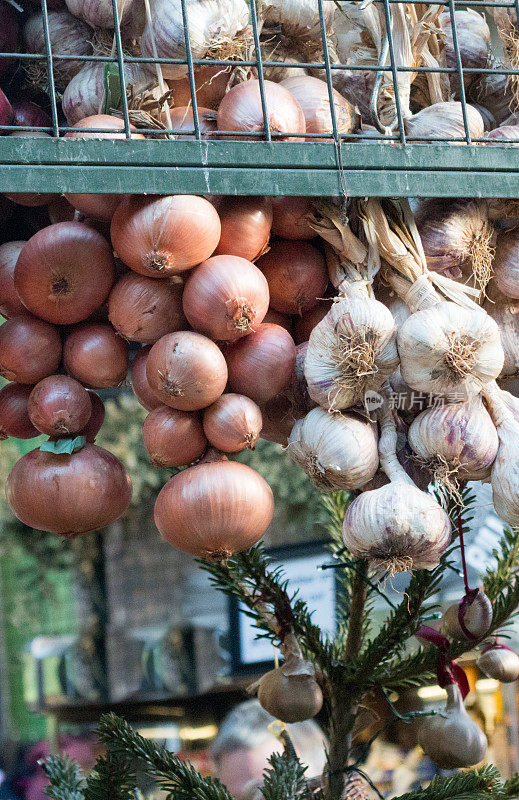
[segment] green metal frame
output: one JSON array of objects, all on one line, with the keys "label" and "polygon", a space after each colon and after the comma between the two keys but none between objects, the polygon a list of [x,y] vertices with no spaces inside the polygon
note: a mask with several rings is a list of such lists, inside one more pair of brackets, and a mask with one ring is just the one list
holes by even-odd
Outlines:
[{"label": "green metal frame", "polygon": [[345,190],[349,196],[386,196],[481,197],[519,198],[519,146],[448,144],[407,144],[371,142],[344,142],[341,148],[342,182],[338,167],[338,155],[334,144],[217,141],[113,140],[0,137],[0,192],[77,192],[108,193],[191,194],[338,196]]}]

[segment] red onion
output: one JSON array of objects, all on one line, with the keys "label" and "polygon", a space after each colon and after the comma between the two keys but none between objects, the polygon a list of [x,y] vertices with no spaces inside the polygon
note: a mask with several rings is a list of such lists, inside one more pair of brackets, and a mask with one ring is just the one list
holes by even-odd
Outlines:
[{"label": "red onion", "polygon": [[48,206],[47,210],[51,224],[55,224],[59,222],[74,221],[76,209],[68,202],[64,196],[60,195],[55,198]]},{"label": "red onion", "polygon": [[[261,133],[265,130],[263,113],[258,80],[248,80],[233,87],[223,98],[218,109],[218,130],[223,131],[240,131],[254,133]],[[305,133],[306,128],[304,115],[300,105],[290,92],[279,84],[264,80],[265,96],[269,126],[272,133],[290,134]],[[285,135],[278,137],[283,141],[303,141],[300,137]],[[239,138],[255,139],[255,136]]]},{"label": "red onion", "polygon": [[65,339],[63,351],[63,361],[66,372],[89,388],[100,389],[120,386],[125,379],[128,367],[128,347],[125,341],[119,337],[110,325],[99,323],[84,323],[73,328]]},{"label": "red onion", "polygon": [[232,391],[246,395],[260,404],[265,403],[290,384],[294,376],[296,354],[294,341],[285,329],[277,325],[264,323],[253,333],[227,348],[225,355],[229,372],[229,387]]},{"label": "red onion", "polygon": [[272,222],[272,206],[270,198],[260,197],[231,197],[223,197],[217,204],[217,209],[221,222],[221,234],[219,243],[214,255],[234,255],[253,261],[265,252],[269,241]]},{"label": "red onion", "polygon": [[328,272],[324,256],[312,245],[306,242],[294,241],[278,241],[273,244],[269,252],[259,260],[258,266],[263,272],[269,285],[270,301],[273,308],[284,313],[301,314],[313,308],[323,296],[328,284]]},{"label": "red onion", "polygon": [[28,405],[29,416],[33,424],[41,433],[55,437],[61,437],[80,431],[87,423],[92,413],[92,406],[89,394],[81,384],[68,376],[60,375],[53,375],[45,378],[34,387],[29,398]]},{"label": "red onion", "polygon": [[269,296],[267,281],[259,269],[251,262],[241,257],[220,255],[211,258],[204,262],[192,272],[186,283],[183,296],[184,313],[192,327],[212,338],[221,341],[234,341],[256,329],[257,325],[261,322],[268,308]]},{"label": "red onion", "polygon": [[33,102],[28,100],[20,100],[12,104],[13,112],[13,120],[14,124],[22,128],[33,127],[43,127],[47,128],[52,126],[52,122],[51,118],[40,106]]},{"label": "red onion", "polygon": [[60,363],[62,349],[60,337],[57,328],[48,323],[29,315],[11,317],[0,326],[0,375],[10,381],[28,384],[36,384],[45,377],[56,372]]},{"label": "red onion", "polygon": [[313,207],[312,201],[308,198],[302,197],[272,197],[273,212],[272,233],[286,239],[305,240],[315,238],[317,232],[311,228],[308,221],[312,217]]},{"label": "red onion", "polygon": [[254,401],[243,395],[231,393],[225,393],[203,413],[203,427],[206,437],[213,446],[224,452],[239,452],[247,448],[253,449],[262,429],[262,417],[260,408]]},{"label": "red onion", "polygon": [[116,284],[111,291],[108,301],[109,320],[117,332],[126,339],[143,343],[153,343],[166,334],[186,327],[186,321],[182,308],[182,285],[166,280],[157,280],[134,273],[124,275]]},{"label": "red onion", "polygon": [[284,327],[292,336],[293,330],[293,323],[292,318],[288,315],[280,312],[270,307],[269,308],[263,320],[264,323],[272,323]]},{"label": "red onion", "polygon": [[221,229],[219,217],[213,205],[203,198],[189,195],[158,197],[126,196],[119,205],[112,220],[111,235],[114,248],[121,259],[132,269],[150,277],[161,278],[184,271],[202,262],[212,254],[219,241]]},{"label": "red onion", "polygon": [[[304,114],[307,133],[320,134],[333,134],[333,127],[328,88],[327,83],[317,78],[302,74],[284,80],[280,83],[293,95],[300,105]],[[333,89],[333,98],[337,127],[339,134],[349,134],[357,127],[358,116],[353,107],[339,92]],[[310,136],[305,140],[314,142],[333,141],[333,139],[314,138]]]},{"label": "red onion", "polygon": [[209,406],[223,393],[227,380],[227,368],[224,356],[215,343],[198,333],[186,331],[182,331],[166,335],[153,345],[147,358],[146,373],[149,385],[165,405],[185,411],[197,410]]},{"label": "red onion", "polygon": [[25,241],[14,241],[0,245],[0,313],[6,318],[14,316],[23,315],[26,311],[16,291],[14,283],[14,269],[20,253],[26,243]]},{"label": "red onion", "polygon": [[[0,52],[9,53],[17,52],[19,27],[17,14],[13,6],[6,2],[0,2],[0,16],[1,20],[0,29]],[[0,78],[4,76],[13,62],[13,59],[5,57],[0,59]]]},{"label": "red onion", "polygon": [[154,465],[162,468],[183,466],[192,463],[202,456],[207,446],[207,440],[198,414],[178,410],[162,405],[148,414],[143,425],[143,438],[144,444],[150,455]]},{"label": "red onion", "polygon": [[[225,94],[231,77],[231,68],[223,66],[201,65],[195,69],[195,87],[198,107],[216,110]],[[177,80],[169,80],[168,85],[173,94],[173,105],[178,108],[192,105],[192,99],[189,75]]]},{"label": "red onion", "polygon": [[151,388],[148,382],[146,374],[146,363],[148,354],[152,346],[142,347],[138,352],[133,360],[131,372],[131,382],[133,391],[139,402],[146,410],[150,411],[162,405],[160,400]]},{"label": "red onion", "polygon": [[28,439],[39,435],[39,433],[31,422],[28,412],[28,399],[33,387],[29,385],[14,383],[9,383],[0,390],[0,440],[4,440],[10,437],[21,439]]},{"label": "red onion", "polygon": [[220,461],[196,465],[176,475],[162,488],[155,505],[155,524],[166,541],[181,550],[196,556],[218,560],[224,560],[234,553],[247,549],[258,541],[265,532],[272,519],[274,503],[271,489],[262,477],[248,466],[230,461]]},{"label": "red onion", "polygon": [[36,449],[23,456],[14,466],[8,478],[6,488],[7,500],[13,512],[25,525],[38,530],[51,531],[69,538],[108,526],[120,517],[127,509],[131,499],[132,488],[131,481],[122,464],[113,454],[92,444],[87,444],[71,455],[46,452]]},{"label": "red onion", "polygon": [[[32,192],[24,193],[6,193],[5,196],[16,204],[28,207],[36,207],[46,205],[57,196],[55,194]],[[42,131],[24,131],[18,130],[8,134],[13,137],[23,137],[50,138],[49,134]]]},{"label": "red onion", "polygon": [[[182,106],[170,109],[171,130],[178,132],[187,132],[184,134],[178,134],[176,138],[184,140],[190,140],[195,138],[195,132],[193,112],[191,107]],[[202,138],[216,138],[213,135],[217,130],[216,112],[210,109],[198,106],[198,110],[199,128]],[[160,117],[165,125],[168,121],[164,111]]]},{"label": "red onion", "polygon": [[78,432],[78,436],[84,436],[88,443],[94,443],[97,435],[103,424],[105,416],[105,406],[99,395],[92,391],[88,391],[92,409],[90,418],[84,428]]},{"label": "red onion", "polygon": [[295,327],[295,341],[297,345],[308,342],[312,330],[326,315],[330,309],[333,300],[321,300],[315,306],[300,317],[297,321]]},{"label": "red onion", "polygon": [[13,123],[13,119],[14,115],[13,108],[11,104],[2,90],[0,88],[0,126],[7,126]]},{"label": "red onion", "polygon": [[37,232],[27,243],[20,254],[15,270],[15,287],[24,305],[31,311],[43,319],[58,324],[71,324],[85,319],[98,308],[107,297],[114,280],[114,262],[111,249],[105,239],[90,227],[77,222],[61,222],[47,227]]}]

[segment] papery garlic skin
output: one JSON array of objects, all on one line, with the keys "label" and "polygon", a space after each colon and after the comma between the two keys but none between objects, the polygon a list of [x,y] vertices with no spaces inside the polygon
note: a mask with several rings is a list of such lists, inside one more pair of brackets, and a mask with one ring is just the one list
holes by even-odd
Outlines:
[{"label": "papery garlic skin", "polygon": [[[112,0],[65,0],[69,10],[74,16],[82,19],[94,28],[114,28],[114,17]],[[140,10],[141,2],[138,0],[117,0],[116,6],[118,10],[119,22],[123,27],[129,24],[134,28],[136,33],[143,29],[139,25],[139,19],[143,24],[144,16],[144,9]]]},{"label": "papery garlic skin", "polygon": [[[89,116],[98,114],[100,108],[104,108],[106,93],[104,71],[105,63],[90,62],[85,64],[82,68],[72,79],[68,84],[63,95],[62,104],[63,111],[69,125],[73,125]],[[153,87],[155,83],[150,73],[143,69],[142,64],[126,63],[124,71],[126,85],[127,89],[132,88],[134,94]]]},{"label": "papery garlic skin", "polygon": [[499,327],[504,354],[504,362],[502,371],[500,377],[513,376],[519,374],[519,302],[510,299],[501,295],[493,302],[490,301],[485,304],[485,309],[490,316],[495,320]]},{"label": "papery garlic skin", "polygon": [[[450,101],[436,103],[427,107],[405,120],[406,131],[409,137],[428,140],[442,138],[466,141],[466,136],[461,102]],[[482,138],[484,134],[484,124],[482,116],[474,106],[467,103],[466,107],[469,131],[472,138]]]},{"label": "papery garlic skin", "polygon": [[[487,595],[482,590],[478,590],[473,598],[463,600],[458,604],[451,605],[446,611],[443,618],[442,626],[446,636],[460,641],[467,640],[480,640],[486,635],[492,623],[493,617],[493,607]],[[464,606],[461,611],[464,631],[460,623],[460,607],[464,602]]]},{"label": "papery garlic skin", "polygon": [[354,291],[348,296],[336,301],[322,321],[316,325],[311,334],[305,362],[305,375],[310,396],[322,407],[331,410],[344,409],[356,404],[363,405],[366,392],[380,389],[398,365],[394,320],[390,312],[382,303],[360,292]]},{"label": "papery garlic skin", "polygon": [[499,645],[495,645],[486,649],[476,662],[477,665],[486,676],[504,683],[511,683],[516,681],[519,677],[519,655],[508,647],[503,647]]},{"label": "papery garlic skin", "polygon": [[[484,16],[473,9],[461,10],[456,9],[454,13],[454,21],[456,28],[459,51],[463,67],[472,68],[486,68],[490,49],[490,30]],[[451,18],[450,12],[446,10],[439,16],[439,22],[445,34],[445,57],[447,67],[457,70],[449,76],[452,89],[458,99],[460,90],[456,56],[453,42]],[[464,84],[466,88],[477,77],[477,73],[464,73]]]},{"label": "papery garlic skin", "polygon": [[322,491],[350,490],[362,487],[375,475],[379,464],[375,426],[367,420],[353,414],[332,414],[320,408],[314,408],[303,419],[296,421],[288,440],[288,451],[294,461],[302,467],[316,486]]},{"label": "papery garlic skin", "polygon": [[[497,429],[500,444],[497,456],[492,467],[491,476],[494,509],[504,522],[513,527],[519,526],[519,423],[502,396],[507,394],[502,393],[494,383],[484,389],[483,393],[488,406],[490,414]],[[512,395],[509,402],[513,402]]]},{"label": "papery garlic skin", "polygon": [[447,701],[445,711],[440,711],[435,715],[423,719],[420,725],[418,740],[425,754],[439,767],[443,769],[453,769],[472,766],[482,761],[486,753],[488,745],[487,738],[481,729],[469,716],[465,710],[461,693],[456,683],[446,687],[447,695]]},{"label": "papery garlic skin", "polygon": [[315,670],[310,662],[306,661],[291,654],[281,666],[266,673],[259,681],[257,695],[261,706],[275,718],[287,723],[301,722],[312,718],[321,710],[323,703],[323,693],[315,679]]},{"label": "papery garlic skin", "polygon": [[501,372],[505,360],[498,326],[483,309],[467,309],[450,302],[441,302],[435,306],[416,312],[409,317],[399,330],[397,340],[402,378],[411,388],[455,400],[468,399],[481,391],[482,385],[494,380]]},{"label": "papery garlic skin", "polygon": [[494,260],[494,281],[496,286],[506,297],[514,299],[519,299],[519,231],[515,230],[508,231],[510,232],[505,232],[498,238]]},{"label": "papery garlic skin", "polygon": [[[83,66],[83,62],[75,60],[74,56],[82,56],[91,55],[93,51],[92,42],[92,31],[86,23],[70,14],[66,9],[62,11],[48,11],[48,18],[49,34],[53,55],[70,55],[70,59],[56,59],[53,63],[53,74],[58,88],[64,87]],[[32,53],[45,53],[45,36],[41,11],[30,17],[24,26],[24,39],[27,52]],[[34,79],[37,84],[36,76],[31,75],[33,65],[29,64],[25,67],[28,72],[30,80]],[[46,67],[42,80],[47,81]],[[38,64],[34,69],[37,73]]]},{"label": "papery garlic skin", "polygon": [[[303,37],[307,39],[318,36],[317,42],[322,38],[318,5],[312,0],[260,0],[258,9],[267,26],[272,25],[281,25],[283,31],[287,37]],[[333,18],[335,6],[331,0],[323,0],[323,10],[326,27],[328,28]]]}]

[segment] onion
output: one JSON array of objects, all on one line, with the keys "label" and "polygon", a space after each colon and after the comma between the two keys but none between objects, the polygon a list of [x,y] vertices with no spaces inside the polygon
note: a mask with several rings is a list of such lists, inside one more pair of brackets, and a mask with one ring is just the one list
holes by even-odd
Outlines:
[{"label": "onion", "polygon": [[148,382],[146,374],[146,363],[148,354],[152,346],[142,347],[138,352],[133,360],[131,372],[131,382],[133,391],[139,402],[146,410],[150,411],[162,405],[160,400],[151,388]]},{"label": "onion", "polygon": [[28,412],[28,399],[33,387],[29,385],[14,383],[9,383],[0,390],[0,440],[4,440],[10,437],[21,439],[28,439],[39,435],[39,433],[31,422]]},{"label": "onion", "polygon": [[109,526],[125,512],[131,499],[132,488],[131,481],[120,461],[110,452],[91,444],[87,444],[78,451],[70,455],[33,450],[21,458],[14,466],[8,478],[6,488],[7,500],[13,512],[25,525],[38,530],[52,531],[67,538]]},{"label": "onion", "polygon": [[14,113],[13,108],[11,104],[6,96],[0,88],[0,126],[8,126],[13,123]]},{"label": "onion", "polygon": [[[253,134],[265,132],[264,120],[258,80],[249,80],[233,87],[224,97],[218,109],[218,130],[223,131],[241,131]],[[271,132],[283,134],[279,139],[283,141],[302,141],[299,137],[291,136],[286,134],[305,133],[306,128],[304,115],[300,105],[290,92],[282,86],[269,81],[264,81],[266,110]],[[256,136],[240,137],[240,141],[245,138],[256,139]]]},{"label": "onion", "polygon": [[166,541],[181,550],[196,556],[217,560],[224,560],[234,553],[247,549],[258,541],[265,532],[272,519],[274,503],[271,489],[262,477],[248,466],[230,461],[221,461],[194,466],[176,475],[162,488],[155,505],[155,524]]},{"label": "onion", "polygon": [[114,248],[119,256],[129,267],[142,274],[152,277],[159,278],[184,271],[202,262],[212,254],[219,241],[221,229],[219,217],[213,205],[202,197],[187,195],[158,197],[126,196],[118,207],[112,220],[111,235]]},{"label": "onion", "polygon": [[[305,119],[307,133],[314,134],[333,134],[333,127],[328,88],[327,83],[317,78],[306,75],[300,75],[284,80],[281,84],[295,97],[302,109]],[[353,107],[337,90],[333,89],[333,98],[338,134],[349,134],[357,127],[358,116]],[[333,141],[333,139],[316,139],[309,136],[305,141]]]},{"label": "onion", "polygon": [[154,465],[162,468],[182,466],[193,462],[202,456],[207,446],[207,440],[198,415],[160,405],[147,416],[143,426],[143,438],[144,444],[150,455]]},{"label": "onion", "polygon": [[209,406],[223,393],[227,380],[227,368],[224,356],[215,343],[198,333],[187,331],[182,331],[166,335],[153,345],[147,358],[146,369],[147,380],[151,388],[164,404],[177,409],[187,411],[197,410]]},{"label": "onion", "polygon": [[91,403],[91,415],[87,423],[83,429],[78,432],[78,436],[84,436],[88,443],[94,443],[97,435],[103,424],[105,416],[105,406],[99,395],[94,392],[90,391],[88,393]]},{"label": "onion", "polygon": [[273,308],[284,313],[301,314],[313,308],[324,294],[328,284],[328,272],[324,256],[312,245],[306,242],[292,241],[278,241],[273,244],[269,252],[259,260],[258,265],[263,272],[268,282],[270,294],[270,302]]},{"label": "onion", "polygon": [[216,207],[221,221],[221,234],[219,243],[214,255],[234,255],[253,261],[265,252],[269,241],[272,222],[272,206],[270,198],[262,197],[231,197],[221,198]]},{"label": "onion", "polygon": [[61,375],[53,375],[45,378],[34,387],[29,398],[28,405],[29,416],[34,426],[43,434],[60,437],[80,431],[87,424],[92,412],[92,406],[89,394],[83,386],[75,380],[67,376]]},{"label": "onion", "polygon": [[104,238],[90,227],[78,222],[62,222],[44,228],[31,237],[21,252],[15,268],[15,287],[24,305],[31,311],[47,321],[59,324],[71,324],[85,319],[98,308],[107,297],[114,280],[114,262],[111,249]]},{"label": "onion", "polygon": [[259,437],[262,427],[262,415],[259,406],[252,400],[244,395],[228,393],[222,395],[216,402],[204,411],[203,418],[203,427],[206,437],[213,446],[224,452],[239,452],[247,448],[253,449]]},{"label": "onion", "polygon": [[269,305],[269,294],[267,282],[264,276],[256,266],[246,259],[235,256],[220,255],[214,256],[203,263],[192,272],[186,283],[183,296],[184,313],[192,327],[214,339],[222,341],[234,341],[256,329],[263,319]]},{"label": "onion", "polygon": [[48,206],[47,211],[51,224],[55,224],[59,222],[70,221],[74,221],[76,212],[74,208],[63,195],[58,195]]},{"label": "onion", "polygon": [[[85,56],[93,54],[92,39],[92,31],[86,23],[73,16],[66,10],[58,10],[48,12],[48,25],[50,42],[53,55],[70,56],[70,58],[58,59],[53,59],[53,72],[56,88],[61,91],[83,66],[83,62],[76,60],[75,56]],[[24,28],[24,36],[26,47],[26,53],[45,54],[45,37],[41,10],[29,18]],[[48,85],[47,66],[43,58],[42,61],[32,60],[25,64],[25,69],[31,83],[45,91]]]},{"label": "onion", "polygon": [[326,315],[330,309],[332,300],[321,300],[312,309],[301,316],[297,321],[295,327],[295,341],[297,345],[308,342],[311,333],[314,328]]},{"label": "onion", "polygon": [[305,240],[315,238],[317,232],[310,226],[309,221],[312,216],[313,210],[313,206],[312,202],[309,198],[301,197],[272,197],[273,212],[272,233],[286,239],[298,239]]},{"label": "onion", "polygon": [[165,280],[157,280],[134,273],[124,275],[116,284],[111,291],[108,301],[109,320],[117,332],[126,339],[143,343],[153,343],[169,332],[186,328],[186,322],[182,308],[182,285]]},{"label": "onion", "polygon": [[0,326],[0,375],[10,381],[28,384],[36,384],[45,377],[56,372],[60,363],[62,348],[58,329],[48,323],[34,317],[27,315],[12,317]]},{"label": "onion", "polygon": [[[231,78],[231,68],[227,66],[199,65],[194,72],[197,102],[198,108],[216,110],[225,94]],[[192,104],[191,86],[189,76],[186,76],[177,80],[170,80],[168,84],[172,94],[173,106],[178,107],[186,107]]]},{"label": "onion", "polygon": [[25,241],[14,241],[0,245],[0,313],[6,318],[21,315],[26,313],[26,309],[21,302],[14,285],[14,269],[20,253],[26,243]]},{"label": "onion", "polygon": [[52,121],[50,116],[37,104],[29,100],[22,99],[12,104],[13,114],[13,120],[14,124],[20,127],[43,127],[47,128],[52,126]]},{"label": "onion", "polygon": [[[195,133],[194,118],[192,108],[186,106],[170,109],[171,128],[174,132],[186,132],[185,136],[179,133],[176,138],[184,140],[190,140],[195,138]],[[217,130],[216,112],[210,109],[202,107],[197,107],[200,134],[202,138],[210,138]],[[162,122],[168,122],[167,117],[162,112]]]},{"label": "onion", "polygon": [[[74,16],[82,19],[94,28],[114,28],[114,17],[112,0],[66,0],[67,7]],[[138,0],[119,0],[116,4],[118,10],[118,14],[120,25],[124,27],[130,25],[138,30],[140,21],[140,33],[144,25],[144,12],[139,9],[140,4]]]},{"label": "onion", "polygon": [[[0,30],[0,52],[9,53],[13,53],[17,51],[18,41],[18,20],[17,15],[13,7],[7,2],[0,2],[0,15],[1,19]],[[0,59],[0,78],[3,77],[13,62],[13,59],[5,57]]]},{"label": "onion", "polygon": [[[47,204],[57,196],[55,194],[32,192],[26,192],[24,193],[6,193],[5,196],[16,204],[28,207],[33,207],[42,206]],[[15,137],[50,138],[49,134],[41,131],[24,131],[18,130],[8,135]]]},{"label": "onion", "polygon": [[296,352],[293,339],[285,329],[275,324],[261,324],[256,331],[228,348],[225,353],[229,374],[229,388],[233,391],[248,396],[259,404],[265,403],[290,384],[294,376]]},{"label": "onion", "polygon": [[124,340],[118,336],[110,325],[99,323],[85,323],[73,328],[65,339],[63,351],[63,360],[65,371],[89,388],[100,389],[120,386],[125,379],[128,367],[128,347]]},{"label": "onion", "polygon": [[292,335],[293,331],[293,327],[292,318],[288,315],[280,312],[270,307],[269,308],[263,320],[264,323],[272,323],[283,327]]}]

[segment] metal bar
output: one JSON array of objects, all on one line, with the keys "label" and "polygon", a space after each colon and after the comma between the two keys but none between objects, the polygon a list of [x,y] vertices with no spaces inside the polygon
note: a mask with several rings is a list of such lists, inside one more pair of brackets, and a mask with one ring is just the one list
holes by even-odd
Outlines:
[{"label": "metal bar", "polygon": [[255,65],[258,71],[258,75],[260,95],[265,131],[265,138],[268,143],[272,138],[271,133],[266,98],[264,80],[264,74],[259,35],[257,19],[257,7],[256,0],[250,0],[251,22],[252,26],[256,59]]},{"label": "metal bar", "polygon": [[49,30],[47,4],[47,0],[41,0],[42,10],[42,17],[45,43],[47,67],[49,86],[49,95],[51,106],[51,110],[53,133],[56,138],[59,137],[59,123],[54,78],[52,58],[52,48]]},{"label": "metal bar", "polygon": [[124,56],[119,19],[117,0],[112,0],[112,5],[114,17],[114,31],[117,55],[117,61],[119,68],[120,81],[122,100],[124,127],[126,139],[131,139],[131,126],[129,116],[129,111],[126,90],[126,83],[124,63]]},{"label": "metal bar", "polygon": [[187,9],[185,0],[181,0],[182,15],[183,21],[185,42],[186,46],[186,54],[193,111],[193,115],[195,135],[196,139],[200,142],[201,138],[199,119],[198,108],[196,93],[196,83],[195,79],[191,47],[189,36],[188,17]]},{"label": "metal bar", "polygon": [[317,0],[320,23],[322,41],[327,85],[332,125],[332,130],[333,136],[336,142],[340,142],[334,99],[334,92],[330,64],[329,51],[327,37],[326,23],[324,15],[323,0]]},{"label": "metal bar", "polygon": [[391,13],[390,7],[387,0],[384,0],[383,4],[384,8],[384,13],[389,49],[391,67],[395,98],[398,126],[400,137],[400,142],[405,145],[405,131],[403,122],[398,83],[398,71],[396,65],[392,28]]},{"label": "metal bar", "polygon": [[449,0],[449,11],[451,23],[453,45],[456,61],[460,87],[459,89],[463,120],[465,131],[467,144],[471,145],[471,137],[468,119],[464,84],[463,69],[460,52],[457,34],[457,29],[455,17],[455,11],[454,0]]}]

